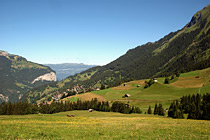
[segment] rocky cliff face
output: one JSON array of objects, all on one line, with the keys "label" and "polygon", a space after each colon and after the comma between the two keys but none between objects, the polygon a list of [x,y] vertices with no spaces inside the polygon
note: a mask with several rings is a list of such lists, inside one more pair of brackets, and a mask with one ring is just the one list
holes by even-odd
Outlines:
[{"label": "rocky cliff face", "polygon": [[32,84],[33,84],[37,81],[43,81],[41,82],[46,81],[56,81],[56,74],[53,72],[51,72],[40,76],[33,80]]}]

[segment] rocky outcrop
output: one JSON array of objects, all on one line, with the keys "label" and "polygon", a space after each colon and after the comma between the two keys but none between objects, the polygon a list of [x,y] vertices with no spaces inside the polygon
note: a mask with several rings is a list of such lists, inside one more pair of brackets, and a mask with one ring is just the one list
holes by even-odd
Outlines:
[{"label": "rocky outcrop", "polygon": [[194,16],[193,16],[191,20],[187,25],[188,28],[192,26],[198,22],[200,20],[202,16],[201,17],[201,13],[198,13]]},{"label": "rocky outcrop", "polygon": [[56,74],[53,72],[49,72],[51,73],[48,73],[38,77],[32,81],[32,85],[33,84],[37,81],[56,81]]}]

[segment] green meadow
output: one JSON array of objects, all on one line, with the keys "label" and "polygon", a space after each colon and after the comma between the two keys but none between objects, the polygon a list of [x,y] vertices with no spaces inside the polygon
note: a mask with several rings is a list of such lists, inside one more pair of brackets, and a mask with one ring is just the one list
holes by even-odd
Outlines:
[{"label": "green meadow", "polygon": [[[184,95],[194,94],[199,93],[203,94],[210,91],[210,68],[204,70],[181,74],[180,76],[170,82],[170,84],[164,84],[164,78],[158,78],[158,82],[152,85],[151,87],[144,89],[145,80],[132,81],[113,88],[81,94],[64,99],[64,100],[75,101],[79,99],[84,100],[90,100],[97,97],[99,101],[105,100],[110,102],[119,101],[128,103],[139,107],[143,110],[143,114],[124,114],[109,112],[99,112],[77,111],[63,112],[51,115],[49,114],[45,115],[41,114],[17,116],[0,116],[0,139],[6,140],[11,139],[41,139],[73,139],[96,140],[124,139],[141,139],[145,140],[164,139],[175,139],[180,140],[185,139],[198,140],[203,139],[205,140],[210,139],[210,121],[198,120],[176,119],[168,118],[166,112],[166,116],[161,116],[144,114],[150,105],[153,112],[155,103],[162,103],[164,108],[168,108],[172,101],[178,99]],[[126,98],[122,97],[126,94],[130,94],[130,97]],[[76,117],[67,117],[67,114],[72,114]],[[199,78],[195,77],[199,76]],[[140,87],[136,86],[140,85]]]},{"label": "green meadow", "polygon": [[[0,139],[6,139],[4,140],[15,139],[41,139],[39,140],[48,139],[77,139],[92,140],[99,139],[103,140],[118,139],[143,139],[147,140],[160,139],[189,139],[196,140],[205,139],[210,139],[210,121],[195,120],[179,119],[174,119],[170,118],[144,114],[124,114],[109,112],[103,112],[73,111],[68,112],[64,112],[56,114],[49,115],[38,114],[34,115],[14,116],[0,116]],[[66,114],[74,114],[76,117],[67,117]]]},{"label": "green meadow", "polygon": [[[147,111],[148,107],[151,106],[153,110],[156,103],[162,103],[164,108],[168,108],[171,102],[175,100],[179,100],[182,96],[186,95],[190,95],[199,93],[204,94],[209,92],[210,90],[210,68],[206,68],[208,69],[199,70],[181,74],[180,77],[176,77],[172,80],[170,80],[170,84],[164,84],[164,82],[165,78],[157,78],[158,82],[152,85],[151,87],[144,89],[145,81],[148,81],[148,79],[144,80],[130,81],[132,82],[125,83],[126,85],[123,84],[117,87],[110,88],[103,90],[98,91],[94,91],[90,93],[86,93],[70,97],[66,100],[75,101],[76,101],[76,99],[86,100],[90,100],[93,98],[97,98],[100,100],[104,100],[112,102],[117,101],[128,103],[132,105],[140,107],[143,111],[143,112]],[[122,97],[126,94],[130,94],[130,97],[126,98]],[[138,88],[137,85],[141,85]],[[199,78],[195,78],[198,77],[199,75]]]}]

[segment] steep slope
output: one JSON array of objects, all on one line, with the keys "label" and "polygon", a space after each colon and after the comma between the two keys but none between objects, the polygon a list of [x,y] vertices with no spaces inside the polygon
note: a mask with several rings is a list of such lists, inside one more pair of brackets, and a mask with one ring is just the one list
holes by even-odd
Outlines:
[{"label": "steep slope", "polygon": [[[8,101],[12,102],[17,101],[21,98],[26,91],[36,86],[38,86],[42,84],[51,82],[52,81],[56,81],[56,77],[55,72],[48,67],[34,63],[28,61],[24,58],[20,56],[10,54],[4,51],[0,51],[0,102],[4,101]],[[45,74],[49,73],[49,75]]]},{"label": "steep slope", "polygon": [[[100,87],[103,83],[108,86],[112,86],[119,85],[120,82],[124,81],[128,81],[132,79],[142,79],[163,76],[168,76],[175,73],[186,72],[194,70],[206,68],[210,66],[210,12],[210,6],[206,6],[205,8],[198,12],[193,16],[191,21],[183,28],[175,32],[172,32],[161,39],[153,43],[148,43],[130,50],[124,55],[107,65],[103,66],[94,67],[74,76],[70,76],[57,84],[50,92],[56,91],[58,93],[62,93],[68,89],[77,88],[84,90],[84,89]],[[38,91],[34,90],[28,93],[28,95],[34,95]],[[38,90],[39,92],[43,92],[44,90],[47,95],[47,89],[42,86],[42,90]]]},{"label": "steep slope", "polygon": [[[210,6],[207,6],[202,10],[195,14],[190,22],[182,29],[176,32],[173,32],[158,41],[152,43],[148,43],[130,50],[124,55],[107,65],[102,67],[97,67],[93,68],[81,73],[74,76],[69,77],[67,86],[70,87],[77,83],[81,85],[92,86],[96,84],[99,81],[107,85],[113,85],[121,80],[150,78],[154,76],[167,76],[177,72],[185,72],[205,68],[210,66],[210,42]],[[80,77],[84,75],[90,75],[85,79]]]},{"label": "steep slope", "polygon": [[58,80],[61,80],[66,78],[71,75],[76,75],[74,74],[79,73],[88,69],[97,66],[95,65],[86,65],[82,63],[78,64],[80,63],[64,63],[62,64],[43,64],[47,66],[48,66],[55,71],[56,71],[56,75]]}]

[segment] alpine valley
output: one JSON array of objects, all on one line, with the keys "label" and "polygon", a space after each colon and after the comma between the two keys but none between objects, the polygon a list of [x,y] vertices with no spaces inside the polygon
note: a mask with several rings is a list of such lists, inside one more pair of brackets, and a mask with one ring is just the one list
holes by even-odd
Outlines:
[{"label": "alpine valley", "polygon": [[66,78],[71,75],[73,75],[77,73],[79,73],[88,69],[97,66],[95,65],[86,65],[82,63],[64,63],[62,64],[44,64],[45,66],[49,66],[51,68],[55,71],[56,71],[57,80],[61,80]]},{"label": "alpine valley", "polygon": [[[70,76],[63,80],[57,83],[49,84],[39,87],[34,88],[25,94],[23,99],[33,103],[38,102],[50,101],[54,99],[60,99],[61,96],[68,93],[72,94],[83,93],[89,91],[95,90],[99,90],[99,88],[106,88],[120,85],[121,83],[133,80],[145,79],[159,77],[166,77],[180,73],[183,73],[198,70],[204,69],[210,67],[210,6],[206,6],[205,8],[195,14],[192,18],[190,22],[186,24],[186,26],[176,32],[172,32],[155,42],[150,42],[146,44],[142,45],[130,50],[125,54],[112,62],[104,66],[100,66],[94,67],[73,76]],[[40,68],[36,75],[32,76],[27,76],[28,80],[22,84],[17,81],[13,80],[12,81],[17,84],[14,86],[20,89],[15,91],[18,91],[27,87],[32,87],[31,82],[37,77],[46,73],[52,72],[49,68],[38,65],[34,66],[32,64],[34,72],[36,69],[34,68]],[[16,70],[21,71],[28,70],[19,66],[11,65],[14,67],[10,67],[13,71]],[[13,63],[13,59],[2,56],[2,59],[8,60],[8,63]]]}]

